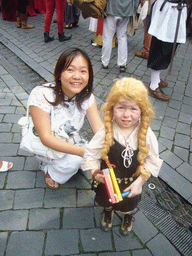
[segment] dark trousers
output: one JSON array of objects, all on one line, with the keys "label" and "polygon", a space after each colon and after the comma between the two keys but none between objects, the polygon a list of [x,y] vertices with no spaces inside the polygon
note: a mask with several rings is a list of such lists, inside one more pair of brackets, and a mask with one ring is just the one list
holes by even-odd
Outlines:
[{"label": "dark trousers", "polygon": [[29,5],[28,0],[17,0],[17,10],[19,13],[26,14],[28,3]]}]

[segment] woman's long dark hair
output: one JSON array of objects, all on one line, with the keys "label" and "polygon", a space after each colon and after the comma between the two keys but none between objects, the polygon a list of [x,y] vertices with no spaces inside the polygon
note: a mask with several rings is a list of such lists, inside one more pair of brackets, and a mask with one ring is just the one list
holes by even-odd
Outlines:
[{"label": "woman's long dark hair", "polygon": [[55,96],[55,101],[51,103],[54,107],[55,106],[61,103],[64,99],[65,94],[64,94],[61,86],[61,82],[60,77],[61,77],[61,73],[67,69],[76,56],[81,56],[85,58],[87,60],[89,73],[89,78],[87,86],[79,93],[76,96],[75,100],[78,108],[81,109],[81,104],[82,106],[83,101],[89,98],[93,90],[93,70],[92,65],[90,59],[87,54],[87,53],[80,49],[76,48],[72,48],[65,51],[61,54],[59,58],[55,67],[54,73],[55,87],[53,87],[54,93],[56,97]]}]

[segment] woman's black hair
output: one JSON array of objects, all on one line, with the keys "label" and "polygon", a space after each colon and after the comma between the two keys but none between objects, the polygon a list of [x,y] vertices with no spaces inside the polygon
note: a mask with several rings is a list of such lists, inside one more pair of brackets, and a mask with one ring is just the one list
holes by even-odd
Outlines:
[{"label": "woman's black hair", "polygon": [[81,106],[84,101],[85,100],[89,98],[93,90],[93,70],[92,65],[90,59],[87,54],[87,53],[82,50],[78,48],[73,48],[65,51],[61,54],[59,58],[55,67],[54,74],[55,87],[53,88],[55,96],[55,101],[51,103],[54,107],[55,106],[61,103],[64,99],[65,94],[64,93],[61,86],[61,82],[60,77],[61,77],[61,73],[67,69],[76,56],[82,56],[86,59],[88,64],[89,78],[87,86],[79,93],[76,96],[75,100],[78,108],[81,109]]}]

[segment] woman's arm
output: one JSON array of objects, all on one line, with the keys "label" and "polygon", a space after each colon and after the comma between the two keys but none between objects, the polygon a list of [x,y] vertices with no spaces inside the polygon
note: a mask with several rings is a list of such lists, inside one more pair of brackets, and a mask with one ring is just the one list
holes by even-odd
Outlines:
[{"label": "woman's arm", "polygon": [[86,115],[90,125],[94,133],[94,134],[100,130],[103,125],[103,123],[99,114],[96,101],[94,98],[94,101],[92,105],[88,108]]},{"label": "woman's arm", "polygon": [[60,139],[52,135],[51,129],[51,125],[50,114],[44,111],[38,107],[36,106],[30,106],[30,113],[36,130],[39,136],[42,143],[46,146],[60,152],[77,155],[83,157],[84,153],[85,147],[83,147],[71,144]]}]

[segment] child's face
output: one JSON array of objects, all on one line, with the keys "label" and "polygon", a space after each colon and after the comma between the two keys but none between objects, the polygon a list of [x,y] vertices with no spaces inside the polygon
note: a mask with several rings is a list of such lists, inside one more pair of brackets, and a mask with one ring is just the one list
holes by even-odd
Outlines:
[{"label": "child's face", "polygon": [[77,94],[81,92],[87,85],[89,80],[89,69],[87,60],[82,56],[80,55],[74,58],[70,65],[66,70],[61,73],[61,78],[60,76],[63,93],[69,97],[67,98],[72,98]]},{"label": "child's face", "polygon": [[123,98],[118,100],[113,109],[113,115],[116,122],[123,131],[133,129],[137,126],[139,119],[141,115],[141,110],[139,106],[133,101],[126,99]]}]

